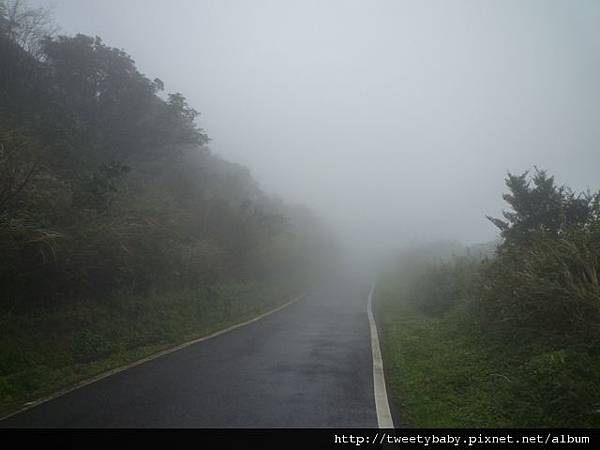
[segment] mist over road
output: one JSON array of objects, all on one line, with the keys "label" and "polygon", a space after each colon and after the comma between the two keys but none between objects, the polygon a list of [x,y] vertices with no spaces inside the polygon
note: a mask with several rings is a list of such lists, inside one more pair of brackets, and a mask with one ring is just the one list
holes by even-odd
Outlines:
[{"label": "mist over road", "polygon": [[0,427],[377,427],[377,420],[373,391],[372,361],[366,303],[369,287],[367,283],[361,284],[346,277],[338,277],[310,293],[303,299],[261,320],[206,341],[201,342],[111,376],[0,422]]}]

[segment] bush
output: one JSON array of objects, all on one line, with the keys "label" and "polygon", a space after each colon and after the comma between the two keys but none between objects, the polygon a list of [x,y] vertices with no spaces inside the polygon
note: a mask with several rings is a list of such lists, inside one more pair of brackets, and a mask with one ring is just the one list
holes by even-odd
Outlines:
[{"label": "bush", "polygon": [[520,328],[561,334],[567,336],[575,335],[597,341],[600,322],[600,286],[598,282],[600,273],[600,227],[594,226],[584,230],[580,229],[570,230],[558,237],[540,233],[532,236],[527,248],[507,247],[485,268],[478,304],[482,314],[488,322],[494,322]]}]

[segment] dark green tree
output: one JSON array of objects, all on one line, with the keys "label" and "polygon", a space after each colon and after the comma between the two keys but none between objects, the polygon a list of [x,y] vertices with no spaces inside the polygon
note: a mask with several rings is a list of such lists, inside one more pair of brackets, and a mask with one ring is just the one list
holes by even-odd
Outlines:
[{"label": "dark green tree", "polygon": [[533,233],[540,232],[555,236],[559,235],[568,229],[587,226],[592,218],[594,196],[588,193],[581,193],[577,194],[567,187],[555,183],[554,177],[548,176],[547,171],[535,168],[535,172],[531,177],[528,171],[516,176],[509,172],[505,181],[509,191],[503,195],[503,199],[510,205],[511,209],[503,211],[503,219],[486,216],[490,221],[499,228],[506,245],[526,243]]}]

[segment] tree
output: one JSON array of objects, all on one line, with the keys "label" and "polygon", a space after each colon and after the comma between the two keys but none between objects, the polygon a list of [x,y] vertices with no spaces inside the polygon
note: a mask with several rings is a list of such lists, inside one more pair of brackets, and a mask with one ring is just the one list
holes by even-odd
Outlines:
[{"label": "tree", "polygon": [[[26,3],[14,1],[7,3],[0,1],[0,212],[0,289],[15,300],[62,299],[109,296],[117,292],[194,287],[231,280],[263,279],[308,267],[311,255],[324,254],[320,231],[304,232],[314,226],[289,215],[289,210],[263,193],[246,168],[223,160],[209,152],[205,144],[210,140],[197,123],[198,113],[181,93],[165,93],[162,80],[148,78],[138,70],[132,57],[123,50],[106,45],[101,38],[83,35],[44,37],[34,27],[44,23],[33,14],[20,14]],[[34,40],[39,46],[39,56],[31,55]]]},{"label": "tree", "polygon": [[505,182],[510,192],[503,195],[503,199],[511,206],[511,210],[503,211],[503,219],[486,216],[490,221],[500,229],[501,235],[507,244],[517,243],[522,244],[526,242],[532,233],[539,232],[557,236],[569,229],[588,226],[593,217],[593,204],[597,196],[592,195],[588,192],[576,194],[569,188],[555,183],[554,177],[548,176],[546,171],[535,168],[535,174],[530,177],[528,170],[520,175],[514,175],[509,172]]},{"label": "tree", "polygon": [[79,135],[78,145],[91,151],[96,164],[103,164],[114,160],[122,162],[131,159],[145,159],[172,153],[184,147],[200,147],[208,142],[208,138],[195,122],[198,112],[189,106],[182,94],[170,94],[166,102],[158,94],[163,88],[163,83],[157,79],[151,81],[138,71],[134,61],[125,51],[105,45],[101,38],[79,34],[73,37],[61,36],[57,38],[44,40],[43,46],[46,62],[55,83],[54,92],[65,105],[67,110],[75,114],[80,125],[76,128]]},{"label": "tree", "polygon": [[41,43],[43,39],[49,36],[53,36],[57,31],[57,27],[54,22],[52,15],[52,10],[48,7],[33,7],[25,0],[0,0],[0,33],[17,44],[30,54],[39,59],[42,55],[41,47]]},{"label": "tree", "polygon": [[40,166],[31,150],[33,148],[37,150],[35,143],[28,137],[14,130],[9,131],[0,129],[0,215],[7,215],[9,211],[13,208],[19,197],[35,175],[39,172]]}]

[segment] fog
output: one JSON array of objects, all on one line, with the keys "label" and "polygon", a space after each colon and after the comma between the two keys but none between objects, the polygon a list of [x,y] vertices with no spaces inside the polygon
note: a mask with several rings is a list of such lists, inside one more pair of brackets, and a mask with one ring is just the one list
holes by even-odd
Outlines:
[{"label": "fog", "polygon": [[333,1],[63,0],[51,2],[62,34],[82,33],[101,36],[107,44],[125,49],[149,78],[161,78],[168,92],[182,92],[201,114],[200,122],[211,138],[211,151],[249,167],[265,191],[289,201],[306,204],[332,226],[347,243],[372,248],[387,248],[440,239],[456,239],[469,244],[495,239],[496,229],[484,216],[501,214],[506,170],[521,172],[537,164],[576,189],[598,189],[600,93],[600,3],[591,1]]}]

